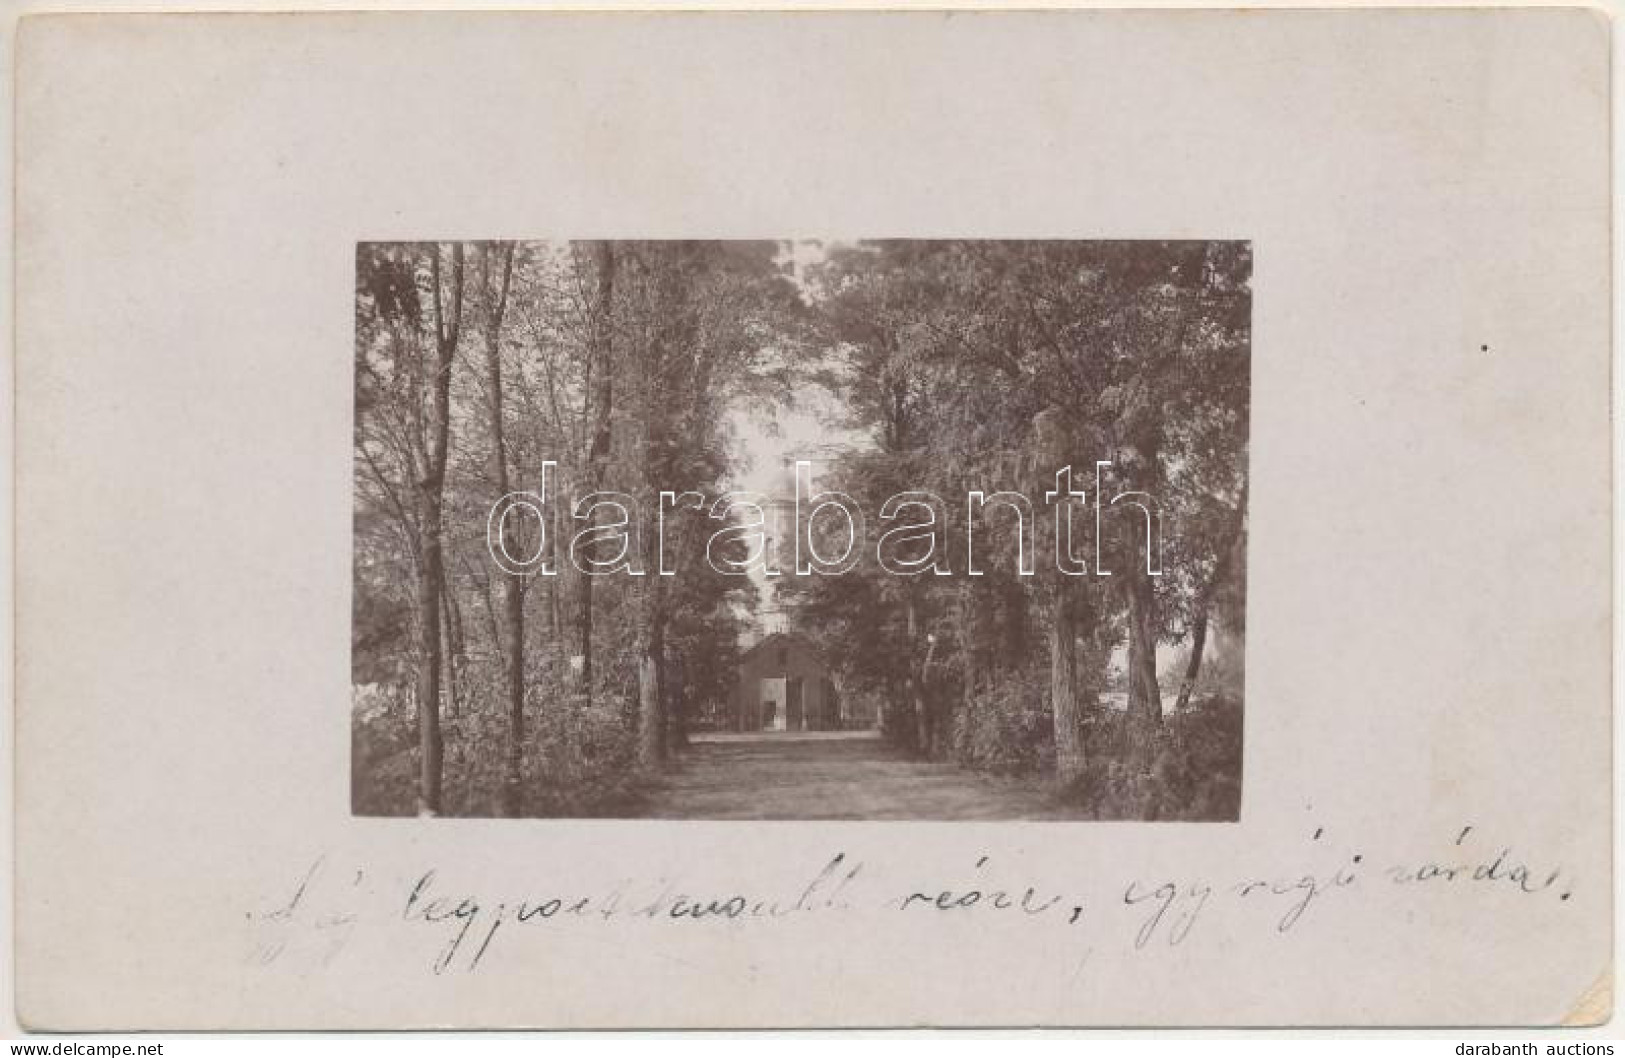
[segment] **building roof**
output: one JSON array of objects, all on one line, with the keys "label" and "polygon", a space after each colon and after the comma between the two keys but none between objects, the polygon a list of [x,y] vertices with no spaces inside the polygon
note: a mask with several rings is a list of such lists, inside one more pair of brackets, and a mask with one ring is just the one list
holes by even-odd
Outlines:
[{"label": "building roof", "polygon": [[827,669],[828,667],[821,650],[804,636],[795,633],[775,632],[766,636],[747,649],[741,657],[741,661],[748,659],[766,646],[797,646],[811,654]]}]

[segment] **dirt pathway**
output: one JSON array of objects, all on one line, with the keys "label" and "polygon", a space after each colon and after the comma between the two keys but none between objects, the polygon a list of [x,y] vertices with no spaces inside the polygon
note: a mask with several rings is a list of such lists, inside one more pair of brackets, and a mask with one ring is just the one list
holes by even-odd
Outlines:
[{"label": "dirt pathway", "polygon": [[766,734],[698,740],[678,759],[644,816],[676,819],[975,820],[1059,819],[1080,818],[1080,812],[1055,803],[1045,778],[1010,779],[984,775],[950,764],[913,761],[892,750],[878,736],[867,734],[810,735]]}]

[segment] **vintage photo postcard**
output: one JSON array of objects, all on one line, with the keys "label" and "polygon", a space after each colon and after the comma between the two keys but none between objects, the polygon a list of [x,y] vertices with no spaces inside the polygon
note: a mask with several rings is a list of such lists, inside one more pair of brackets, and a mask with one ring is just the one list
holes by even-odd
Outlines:
[{"label": "vintage photo postcard", "polygon": [[1229,12],[103,15],[28,17],[17,35],[17,1018],[27,1030],[1596,1025],[1612,1016],[1609,24],[1584,9]]}]

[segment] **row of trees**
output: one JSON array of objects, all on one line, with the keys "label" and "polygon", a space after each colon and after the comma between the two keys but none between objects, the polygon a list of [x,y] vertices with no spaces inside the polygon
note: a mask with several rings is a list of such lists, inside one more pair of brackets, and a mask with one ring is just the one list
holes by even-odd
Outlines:
[{"label": "row of trees", "polygon": [[[385,688],[378,730],[357,732],[354,784],[358,811],[403,811],[410,786],[420,814],[446,811],[446,727],[460,732],[458,812],[519,814],[559,808],[537,797],[590,797],[591,779],[623,777],[631,764],[658,769],[691,701],[728,694],[738,635],[736,612],[750,582],[717,575],[702,559],[705,537],[692,510],[674,513],[664,547],[679,576],[632,578],[583,576],[557,553],[574,535],[567,504],[550,504],[551,531],[543,534],[518,517],[503,521],[504,545],[515,555],[545,547],[559,576],[527,577],[503,573],[485,550],[488,512],[501,495],[543,487],[544,463],[552,462],[549,494],[582,497],[612,486],[653,509],[659,489],[715,491],[730,469],[729,406],[783,392],[805,323],[805,306],[768,243],[599,242],[588,244],[364,244],[358,248],[356,304],[356,553],[354,679],[360,686]],[[400,738],[398,696],[415,715],[415,745]],[[587,556],[614,548],[607,530]],[[405,760],[416,760],[415,783],[401,773]],[[659,546],[647,533],[638,546]]]},{"label": "row of trees", "polygon": [[[987,767],[1049,769],[1101,814],[1233,817],[1239,796],[1240,650],[1228,650],[1219,674],[1206,661],[1215,625],[1231,643],[1242,637],[1249,393],[1250,248],[1241,243],[912,241],[834,245],[798,274],[783,243],[713,242],[362,244],[356,268],[354,679],[361,693],[352,766],[356,811],[540,815],[614,811],[630,776],[658,771],[702,704],[727,700],[754,591],[749,578],[719,574],[704,558],[715,524],[690,506],[668,512],[664,561],[678,576],[585,576],[561,553],[581,526],[564,503],[550,504],[545,539],[522,517],[500,523],[510,555],[543,550],[558,576],[522,577],[498,569],[486,551],[487,514],[501,495],[543,487],[556,498],[616,490],[652,512],[662,490],[716,496],[737,479],[742,452],[728,425],[740,406],[770,407],[815,384],[837,395],[844,419],[871,439],[820,467],[819,486],[843,489],[872,513],[897,492],[1051,492],[1058,467],[1079,467],[1078,486],[1096,491],[1091,469],[1104,460],[1104,492],[1141,494],[1162,514],[1160,576],[1150,576],[1144,519],[1105,518],[1100,567],[1072,576],[1045,560],[1026,578],[1006,559],[968,577],[963,550],[945,549],[952,576],[892,577],[866,562],[843,576],[775,578],[793,628],[823,646],[846,696],[872,696],[889,737],[912,753]],[[1014,519],[949,503],[942,532],[991,556],[1013,551]],[[1056,523],[1042,516],[1027,523],[1037,555],[1054,555]],[[608,525],[584,547],[588,558],[614,556],[621,537]],[[660,536],[635,534],[639,567],[658,568]]]},{"label": "row of trees", "polygon": [[[954,575],[900,578],[861,568],[841,578],[801,578],[785,585],[798,625],[844,663],[847,691],[873,694],[882,705],[889,735],[919,753],[996,766],[1050,768],[1093,800],[1104,814],[1234,816],[1239,795],[1240,650],[1226,660],[1227,686],[1192,708],[1215,619],[1238,644],[1244,629],[1243,603],[1249,397],[1250,248],[1241,243],[1047,242],[875,242],[836,249],[812,277],[823,344],[840,355],[825,377],[875,443],[835,462],[837,485],[873,511],[889,494],[918,489],[949,497],[1011,489],[1036,498],[1056,489],[1057,468],[1074,467],[1092,502],[1133,492],[1162,517],[1160,576],[1148,575],[1146,518],[1133,508],[1102,518],[1101,568],[1070,576],[1054,562],[1056,522],[1037,509],[1036,577],[1017,577],[1012,559],[988,564],[982,576],[966,576],[964,548],[946,549]],[[974,531],[979,549],[1014,551],[1015,519],[1002,510],[947,504],[950,540]],[[1126,713],[1102,708],[1103,697],[1115,683],[1126,691]],[[1183,661],[1172,674],[1159,675],[1158,646]],[[1095,548],[1082,537],[1068,549],[1095,564]],[[1177,790],[1167,775],[1171,767],[1188,772]],[[1090,471],[1101,460],[1103,498]]]}]

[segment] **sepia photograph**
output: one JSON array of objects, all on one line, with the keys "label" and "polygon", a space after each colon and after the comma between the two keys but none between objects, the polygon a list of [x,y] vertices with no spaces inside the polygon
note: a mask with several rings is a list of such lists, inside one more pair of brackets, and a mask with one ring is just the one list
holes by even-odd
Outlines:
[{"label": "sepia photograph", "polygon": [[351,809],[358,815],[815,819],[1236,821],[1242,795],[1251,249],[1244,241],[783,240],[779,241],[502,241],[360,244],[356,260]]}]

